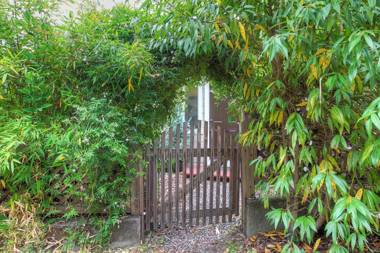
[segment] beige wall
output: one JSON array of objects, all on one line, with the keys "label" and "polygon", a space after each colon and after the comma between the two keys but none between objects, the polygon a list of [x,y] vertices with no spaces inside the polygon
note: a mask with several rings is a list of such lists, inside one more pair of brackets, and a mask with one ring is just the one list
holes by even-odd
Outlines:
[{"label": "beige wall", "polygon": [[118,4],[126,4],[130,6],[135,8],[138,7],[141,2],[141,0],[93,0],[87,1],[76,0],[72,1],[63,1],[60,5],[59,10],[60,11],[56,14],[61,17],[67,16],[71,11],[75,15],[86,3],[91,2],[93,3],[100,8],[103,8],[108,9],[113,7]]}]

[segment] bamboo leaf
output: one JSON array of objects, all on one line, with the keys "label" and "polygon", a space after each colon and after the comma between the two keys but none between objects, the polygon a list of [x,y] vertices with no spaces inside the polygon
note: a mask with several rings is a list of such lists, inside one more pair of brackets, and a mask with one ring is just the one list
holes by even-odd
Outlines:
[{"label": "bamboo leaf", "polygon": [[239,25],[240,32],[244,41],[247,42],[246,32],[245,29],[244,25],[240,22],[238,23]]}]

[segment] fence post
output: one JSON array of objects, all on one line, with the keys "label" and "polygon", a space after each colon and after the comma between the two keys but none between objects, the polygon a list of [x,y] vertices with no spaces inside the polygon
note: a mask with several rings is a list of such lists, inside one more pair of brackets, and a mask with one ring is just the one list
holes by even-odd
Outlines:
[{"label": "fence post", "polygon": [[135,166],[137,174],[137,175],[132,184],[131,189],[131,214],[134,215],[138,215],[140,218],[140,240],[143,241],[144,239],[144,229],[145,225],[144,216],[144,175],[142,163],[142,161],[140,158],[135,162]]},{"label": "fence post", "polygon": [[[255,183],[252,169],[249,165],[250,160],[255,159],[257,151],[254,145],[249,146],[241,146],[241,168],[242,198],[242,225],[243,231],[246,231],[246,224],[247,216],[246,207],[247,199],[254,196],[255,190]],[[242,134],[248,130],[249,123],[251,119],[248,113],[243,112],[242,118],[243,118],[241,125],[240,133]]]}]

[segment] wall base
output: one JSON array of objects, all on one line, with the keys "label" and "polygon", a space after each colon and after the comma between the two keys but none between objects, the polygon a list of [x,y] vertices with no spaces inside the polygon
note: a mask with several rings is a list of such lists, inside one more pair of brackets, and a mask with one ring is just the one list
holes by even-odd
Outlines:
[{"label": "wall base", "polygon": [[[286,200],[282,198],[269,198],[269,208],[267,209],[264,208],[262,200],[258,199],[248,199],[246,203],[246,225],[242,227],[244,227],[244,234],[249,237],[260,232],[266,232],[275,230],[274,226],[266,219],[265,215],[273,208],[286,208]],[[278,230],[283,229],[279,223]]]},{"label": "wall base", "polygon": [[141,221],[139,216],[126,216],[128,217],[123,217],[118,225],[116,225],[112,232],[110,244],[109,248],[113,249],[130,247],[138,245],[140,242],[141,234],[140,236],[140,231]]}]

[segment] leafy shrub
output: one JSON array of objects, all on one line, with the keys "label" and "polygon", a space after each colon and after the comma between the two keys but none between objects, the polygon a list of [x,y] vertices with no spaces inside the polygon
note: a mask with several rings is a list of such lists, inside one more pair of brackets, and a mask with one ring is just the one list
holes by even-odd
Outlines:
[{"label": "leafy shrub", "polygon": [[[1,2],[0,15],[0,172],[0,198],[2,210],[2,220],[11,225],[1,231],[2,242],[0,247],[9,248],[13,242],[14,248],[27,247],[28,241],[24,236],[16,242],[4,235],[20,228],[19,217],[13,217],[9,211],[16,202],[23,206],[33,206],[33,218],[42,230],[41,222],[49,223],[62,219],[69,220],[86,215],[96,231],[95,238],[86,242],[103,244],[108,241],[111,227],[128,211],[129,187],[136,174],[135,161],[140,158],[140,148],[151,141],[167,121],[175,105],[179,87],[183,84],[172,81],[177,73],[155,59],[138,39],[133,22],[140,12],[123,7],[112,10],[100,11],[91,8],[77,17],[68,17],[62,25],[54,22],[54,11],[59,1],[27,1]],[[30,247],[40,247],[38,243],[31,243]],[[42,237],[43,233],[34,234]],[[25,195],[29,198],[19,198]]]},{"label": "leafy shrub", "polygon": [[260,191],[265,203],[271,190],[289,200],[286,209],[273,210],[267,216],[274,224],[283,223],[290,241],[284,252],[301,252],[297,245],[301,241],[312,243],[322,233],[333,241],[330,252],[362,251],[370,234],[379,233],[379,169],[380,153],[379,149],[380,119],[379,80],[380,46],[378,42],[380,37],[378,20],[380,11],[378,1],[291,1],[238,1],[222,0],[218,1],[163,1],[150,7],[160,14],[151,20],[152,34],[150,49],[168,53],[174,51],[178,58],[193,60],[203,67],[202,73],[213,81],[213,86],[221,95],[231,99],[231,108],[240,121],[250,121],[240,140],[245,147],[260,151],[261,156],[253,157],[251,164],[256,183],[254,189]]}]

